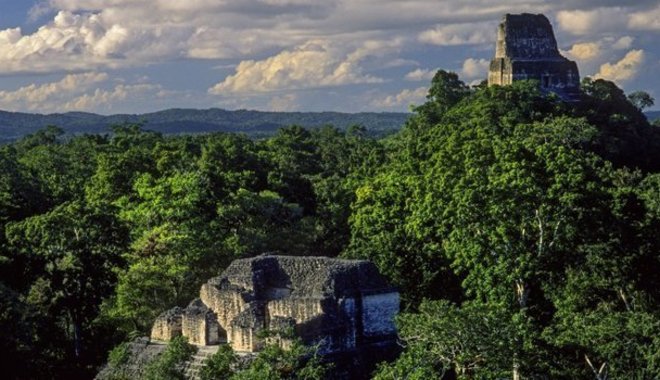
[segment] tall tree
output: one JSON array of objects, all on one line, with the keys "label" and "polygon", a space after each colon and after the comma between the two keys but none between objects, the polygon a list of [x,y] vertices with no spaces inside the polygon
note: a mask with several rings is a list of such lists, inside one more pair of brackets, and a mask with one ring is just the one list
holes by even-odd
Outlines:
[{"label": "tall tree", "polygon": [[63,204],[44,214],[33,216],[19,222],[10,223],[7,228],[8,243],[17,255],[26,256],[29,264],[24,273],[26,281],[31,284],[27,296],[27,302],[49,317],[54,325],[67,337],[68,343],[63,352],[64,357],[52,358],[72,362],[68,364],[74,370],[90,370],[84,367],[95,360],[95,333],[93,325],[98,313],[102,299],[110,295],[116,283],[115,268],[122,266],[121,253],[126,249],[128,236],[125,229],[108,209],[88,207],[77,201]]}]

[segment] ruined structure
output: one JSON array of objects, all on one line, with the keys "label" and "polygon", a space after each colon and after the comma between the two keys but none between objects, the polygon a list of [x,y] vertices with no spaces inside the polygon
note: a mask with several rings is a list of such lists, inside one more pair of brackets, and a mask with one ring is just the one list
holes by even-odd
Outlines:
[{"label": "ruined structure", "polygon": [[[266,342],[262,332],[266,330],[272,332],[290,331],[308,343],[319,344],[320,353],[326,354],[358,350],[365,346],[394,344],[396,337],[394,318],[399,309],[399,296],[397,291],[388,285],[373,263],[366,261],[344,260],[321,257],[262,256],[234,261],[220,276],[211,279],[201,287],[199,298],[191,302],[185,309],[175,308],[160,315],[154,323],[151,335],[153,339],[166,341],[177,335],[187,336],[190,342],[200,345],[211,345],[226,341],[235,351],[250,352],[259,351]],[[269,340],[284,346],[289,342],[285,336],[276,337]]]},{"label": "ruined structure", "polygon": [[566,100],[574,100],[578,97],[580,80],[577,64],[564,57],[559,53],[552,27],[549,21],[544,15],[522,14],[517,15],[507,14],[499,24],[495,57],[491,62],[488,78],[488,85],[508,85],[516,80],[533,79],[538,80],[543,91],[555,93]]}]

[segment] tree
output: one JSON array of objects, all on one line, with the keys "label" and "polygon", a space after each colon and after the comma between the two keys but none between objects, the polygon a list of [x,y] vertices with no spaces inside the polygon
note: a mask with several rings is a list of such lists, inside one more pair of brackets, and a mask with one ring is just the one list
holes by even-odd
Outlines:
[{"label": "tree", "polygon": [[328,369],[328,365],[321,362],[315,348],[306,346],[299,340],[294,340],[289,348],[285,349],[273,344],[265,346],[250,363],[247,367],[236,372],[231,378],[233,380],[251,380],[255,379],[266,380],[284,380],[288,379],[293,380],[321,380],[326,378],[326,374]]},{"label": "tree", "polygon": [[143,376],[144,380],[183,380],[186,378],[183,371],[183,364],[191,359],[192,355],[197,351],[196,347],[188,343],[186,337],[179,336],[174,338],[169,342],[165,351],[154,360],[149,363],[144,372]]},{"label": "tree", "polygon": [[451,372],[458,379],[485,378],[502,378],[509,370],[508,363],[512,355],[512,343],[517,332],[513,330],[507,316],[493,306],[473,303],[463,304],[460,308],[445,301],[423,301],[418,312],[402,314],[397,319],[398,332],[405,344],[406,350],[402,357],[392,364],[381,364],[374,379],[409,378],[414,379],[443,378]]},{"label": "tree", "polygon": [[644,91],[636,91],[627,95],[629,102],[633,104],[635,107],[641,111],[654,105],[654,99],[651,95]]},{"label": "tree", "polygon": [[[461,311],[470,314],[469,304],[486,305],[502,317],[510,334],[502,340],[510,350],[508,360],[498,357],[495,351],[483,350],[484,365],[518,376],[590,377],[583,354],[587,353],[593,363],[609,362],[618,377],[627,378],[643,372],[636,371],[654,347],[650,332],[642,332],[638,326],[651,326],[656,318],[653,275],[644,268],[657,268],[657,240],[637,191],[641,174],[617,168],[590,150],[601,132],[588,117],[574,117],[583,111],[550,98],[544,98],[533,83],[517,82],[510,86],[481,88],[448,109],[432,125],[423,117],[413,117],[399,138],[390,165],[359,189],[351,221],[352,235],[348,255],[360,252],[375,263],[398,284],[411,284],[402,288],[404,301],[430,297],[451,297],[461,303]],[[595,331],[612,329],[623,336],[607,350],[589,351],[602,335],[583,333],[584,340],[557,340],[564,332],[559,326],[570,327],[575,315],[599,315],[599,309],[630,313],[618,321],[629,321],[638,327],[621,328],[626,323],[601,320]],[[588,90],[596,107],[607,101],[619,105],[620,120],[632,123],[639,114],[610,82],[594,82]],[[421,365],[428,373],[457,364],[414,360],[427,349],[413,345],[391,369]],[[462,287],[451,292],[438,292],[427,279],[452,277],[459,279]],[[645,199],[653,199],[652,181]],[[646,303],[636,302],[638,309],[632,308],[632,300],[650,300]],[[442,324],[441,316],[428,323]],[[496,344],[496,337],[490,337],[487,344]],[[463,348],[466,357],[472,357],[468,348]],[[622,341],[635,342],[628,347]]]},{"label": "tree", "polygon": [[287,202],[295,203],[303,207],[304,215],[314,215],[316,204],[312,185],[309,177],[319,171],[319,160],[316,146],[313,142],[311,133],[298,125],[280,129],[276,135],[265,143],[265,149],[262,153],[271,167],[268,171],[268,179],[269,187],[282,195]]},{"label": "tree", "polygon": [[463,99],[470,94],[470,89],[465,83],[461,81],[456,73],[439,70],[433,77],[430,88],[427,95],[427,102],[413,110],[428,122],[431,126],[441,119],[444,113],[457,104]]},{"label": "tree", "polygon": [[218,347],[218,351],[204,361],[203,366],[200,370],[200,376],[201,380],[230,380],[234,372],[235,367],[238,358],[229,344],[223,344]]},{"label": "tree", "polygon": [[100,303],[113,291],[116,280],[114,269],[123,265],[121,254],[126,249],[128,236],[124,227],[107,208],[93,208],[76,201],[60,205],[47,213],[30,217],[19,222],[10,223],[7,227],[8,242],[15,255],[24,256],[28,264],[23,273],[24,279],[30,286],[26,301],[39,311],[40,315],[47,316],[64,334],[68,340],[64,358],[56,359],[75,361],[80,367],[69,364],[70,368],[84,370],[85,365],[96,360],[95,356],[100,354],[93,349],[99,344],[94,338],[94,320],[98,316]]}]

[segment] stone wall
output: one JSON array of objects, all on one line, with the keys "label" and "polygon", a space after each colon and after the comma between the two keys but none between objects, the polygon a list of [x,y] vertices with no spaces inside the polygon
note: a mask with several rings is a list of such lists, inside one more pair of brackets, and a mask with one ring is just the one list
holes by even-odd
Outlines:
[{"label": "stone wall", "polygon": [[151,339],[157,340],[168,341],[177,336],[182,335],[182,320],[183,310],[178,306],[159,315],[155,321],[151,331]]},{"label": "stone wall", "polygon": [[218,319],[215,313],[210,309],[198,298],[191,302],[183,312],[182,319],[182,327],[181,334],[189,338],[189,343],[201,345],[209,345],[218,344],[220,340]]}]

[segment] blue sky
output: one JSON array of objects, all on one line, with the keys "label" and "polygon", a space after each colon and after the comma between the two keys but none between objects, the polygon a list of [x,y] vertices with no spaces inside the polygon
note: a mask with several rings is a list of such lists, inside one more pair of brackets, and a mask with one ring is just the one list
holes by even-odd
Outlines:
[{"label": "blue sky", "polygon": [[645,90],[660,101],[660,2],[644,0],[629,3],[611,0],[502,1],[484,0],[47,0],[0,0],[0,110],[46,113],[80,111],[103,113],[141,113],[176,107],[274,110],[281,111],[404,111],[423,101],[430,78],[438,68],[457,72],[466,83],[476,83],[485,78],[488,62],[493,56],[497,25],[504,13],[543,13],[551,19],[562,54],[578,62],[580,74],[613,80],[627,91]]}]

